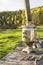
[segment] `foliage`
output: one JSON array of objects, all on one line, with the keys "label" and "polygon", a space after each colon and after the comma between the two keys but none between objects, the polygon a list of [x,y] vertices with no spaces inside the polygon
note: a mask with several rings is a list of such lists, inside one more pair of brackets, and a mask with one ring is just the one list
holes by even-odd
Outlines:
[{"label": "foliage", "polygon": [[[17,11],[8,11],[0,12],[0,28],[20,28],[18,27],[26,24],[26,21],[25,10],[21,10]],[[36,25],[43,25],[43,5],[42,7],[38,7],[31,9],[32,19],[32,23],[34,23]]]},{"label": "foliage", "polygon": [[43,25],[43,5],[42,7],[38,7],[31,10],[32,16],[32,22],[36,25]]}]

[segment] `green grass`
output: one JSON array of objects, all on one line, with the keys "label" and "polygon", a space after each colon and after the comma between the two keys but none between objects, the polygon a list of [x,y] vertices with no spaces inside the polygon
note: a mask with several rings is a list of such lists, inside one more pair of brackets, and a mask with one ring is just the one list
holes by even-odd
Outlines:
[{"label": "green grass", "polygon": [[6,55],[6,54],[10,52],[15,48],[17,44],[21,42],[21,30],[13,29],[10,29],[6,30],[0,31],[0,58],[1,58]]},{"label": "green grass", "polygon": [[38,29],[37,27],[37,32],[36,35],[37,33],[37,38],[43,39],[43,28],[39,27]]},{"label": "green grass", "polygon": [[[17,44],[21,43],[22,39],[21,36],[22,38],[22,30],[16,29],[8,29],[6,30],[1,30],[0,33],[0,58],[1,58],[10,52],[14,49],[15,49]],[[40,38],[43,38],[43,28],[37,28],[37,39],[40,35]]]}]

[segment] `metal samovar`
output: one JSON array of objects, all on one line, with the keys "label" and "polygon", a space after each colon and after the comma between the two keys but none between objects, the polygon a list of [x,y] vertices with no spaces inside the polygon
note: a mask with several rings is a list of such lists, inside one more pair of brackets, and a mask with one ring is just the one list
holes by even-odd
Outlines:
[{"label": "metal samovar", "polygon": [[29,0],[24,0],[25,8],[26,21],[26,25],[23,26],[22,33],[22,41],[27,44],[29,45],[29,42],[35,41],[34,40],[36,37],[36,30],[35,25],[32,24],[32,19],[30,9],[30,5]]}]

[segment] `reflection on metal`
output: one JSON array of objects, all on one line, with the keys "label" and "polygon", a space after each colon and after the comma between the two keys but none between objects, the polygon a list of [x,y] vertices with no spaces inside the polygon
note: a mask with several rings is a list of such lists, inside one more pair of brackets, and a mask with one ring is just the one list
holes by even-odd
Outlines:
[{"label": "reflection on metal", "polygon": [[30,26],[32,25],[28,26],[24,26],[22,30],[22,41],[26,43],[29,43],[29,41],[34,41],[36,35],[35,30],[36,32],[35,26]]}]

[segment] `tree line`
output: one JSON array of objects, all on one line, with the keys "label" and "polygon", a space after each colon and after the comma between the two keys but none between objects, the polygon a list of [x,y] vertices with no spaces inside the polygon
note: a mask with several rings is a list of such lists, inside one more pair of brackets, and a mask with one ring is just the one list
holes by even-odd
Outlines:
[{"label": "tree line", "polygon": [[[0,12],[0,28],[17,28],[21,27],[21,26],[26,24],[26,19],[25,10],[21,10],[17,11],[8,11]],[[31,9],[32,21],[33,24],[38,25],[43,25],[43,6],[39,7],[38,7]]]}]

